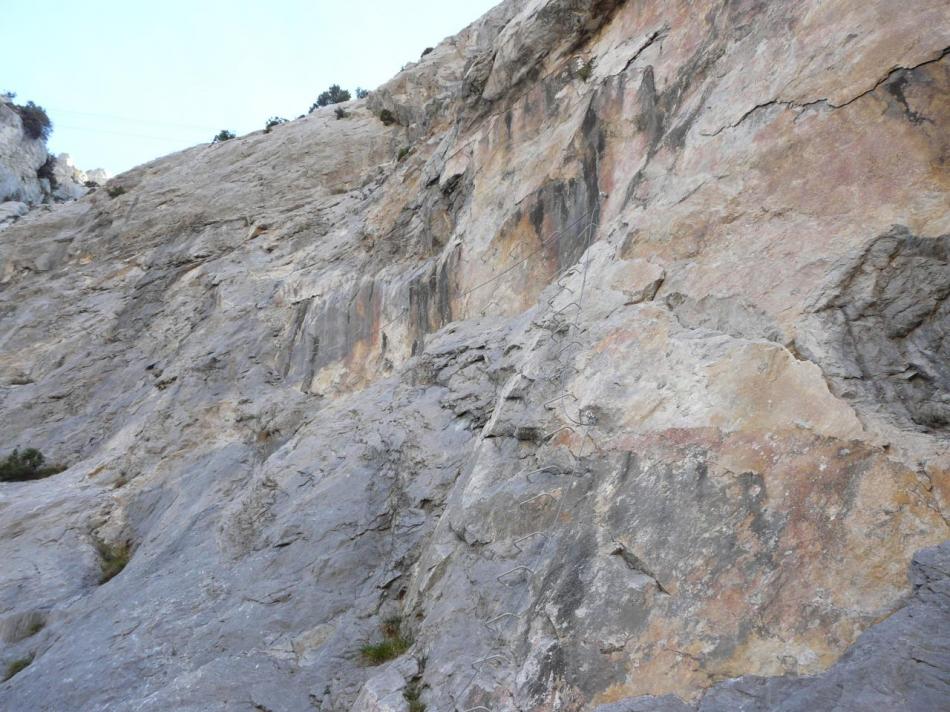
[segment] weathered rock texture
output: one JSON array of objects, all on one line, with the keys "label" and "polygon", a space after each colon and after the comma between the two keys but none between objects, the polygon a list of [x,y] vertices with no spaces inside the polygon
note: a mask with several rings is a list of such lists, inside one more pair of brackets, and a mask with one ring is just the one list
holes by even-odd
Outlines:
[{"label": "weathered rock texture", "polygon": [[[15,710],[406,710],[414,693],[433,710],[717,709],[822,709],[830,689],[846,691],[826,709],[937,709],[948,678],[945,550],[922,554],[910,585],[906,575],[915,552],[946,541],[950,469],[948,409],[950,10],[945,2],[596,2],[509,0],[336,119],[332,107],[264,133],[163,158],[114,179],[114,188],[21,220],[0,237],[0,445],[37,447],[71,468],[45,481],[0,485],[0,620],[4,662],[33,654],[33,663],[0,687],[0,708]],[[365,666],[359,652],[395,614],[415,641],[407,655],[380,667]],[[96,541],[132,544],[131,562],[100,586]]]}]

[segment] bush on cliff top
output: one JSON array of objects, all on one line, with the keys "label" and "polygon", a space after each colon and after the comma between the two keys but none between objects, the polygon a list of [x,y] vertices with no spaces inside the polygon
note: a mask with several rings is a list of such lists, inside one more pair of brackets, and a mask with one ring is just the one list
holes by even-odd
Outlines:
[{"label": "bush on cliff top", "polygon": [[265,124],[265,133],[269,133],[274,127],[288,123],[287,119],[282,117],[274,116],[268,119]]},{"label": "bush on cliff top", "polygon": [[41,479],[64,471],[67,467],[59,465],[45,465],[45,458],[41,452],[33,448],[28,448],[21,452],[17,448],[4,460],[0,462],[0,482],[20,482]]},{"label": "bush on cliff top", "polygon": [[335,84],[330,86],[328,90],[321,93],[318,97],[316,102],[309,108],[309,114],[318,108],[324,107],[333,104],[341,103],[350,100],[351,96],[350,92],[341,88],[339,85]]},{"label": "bush on cliff top", "polygon": [[13,105],[13,109],[17,112],[21,119],[24,131],[29,137],[35,140],[40,139],[46,141],[52,131],[52,123],[43,107],[36,105],[33,101],[29,101],[24,105]]}]

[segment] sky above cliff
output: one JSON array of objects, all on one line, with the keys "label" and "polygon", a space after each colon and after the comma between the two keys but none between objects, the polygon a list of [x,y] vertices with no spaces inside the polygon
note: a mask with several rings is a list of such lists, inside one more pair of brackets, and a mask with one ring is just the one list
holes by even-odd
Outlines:
[{"label": "sky above cliff", "polygon": [[129,2],[125,0],[55,0],[42,3],[19,2],[5,8],[0,30],[0,91],[16,91],[18,103],[32,100],[46,108],[54,124],[50,151],[70,153],[80,168],[104,167],[114,174],[162,155],[209,140],[224,127],[239,134],[262,128],[269,116],[295,117],[306,112],[319,93],[335,82],[352,91],[358,86],[371,89],[391,78],[405,63],[418,60],[422,51],[467,26],[499,0],[353,0],[344,3],[337,0],[167,0],[162,3]]}]

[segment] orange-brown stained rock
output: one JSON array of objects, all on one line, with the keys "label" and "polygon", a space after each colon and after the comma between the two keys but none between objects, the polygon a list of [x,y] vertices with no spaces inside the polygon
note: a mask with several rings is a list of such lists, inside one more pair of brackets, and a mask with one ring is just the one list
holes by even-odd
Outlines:
[{"label": "orange-brown stained rock", "polygon": [[[765,440],[757,433],[738,432],[721,438],[697,437],[698,432],[662,431],[637,441],[627,439],[625,446],[635,448],[640,458],[679,461],[684,451],[705,442],[710,479],[724,482],[727,493],[740,475],[736,467],[755,478],[753,488],[761,488],[760,511],[747,514],[735,532],[735,546],[722,554],[698,549],[689,562],[669,562],[676,572],[663,580],[673,595],[651,611],[649,625],[627,644],[628,683],[605,690],[596,700],[603,703],[634,695],[673,693],[688,697],[712,682],[744,674],[812,673],[826,668],[867,626],[889,613],[891,602],[906,589],[906,565],[915,550],[945,540],[949,531],[918,475],[861,442],[818,437],[804,431],[774,432]],[[688,500],[691,493],[680,490],[677,496]]]}]

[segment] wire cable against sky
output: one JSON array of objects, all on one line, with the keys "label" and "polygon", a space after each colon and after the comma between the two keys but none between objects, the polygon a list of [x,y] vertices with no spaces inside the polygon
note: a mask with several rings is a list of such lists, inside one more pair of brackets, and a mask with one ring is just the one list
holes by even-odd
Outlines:
[{"label": "wire cable against sky", "polygon": [[75,126],[64,124],[54,124],[54,128],[67,129],[77,131],[83,131],[138,138],[154,140],[181,142],[193,141],[200,144],[202,141],[196,140],[191,137],[177,136],[179,137],[147,135],[117,131],[95,127]]},{"label": "wire cable against sky", "polygon": [[213,127],[199,125],[144,119],[138,119],[103,113],[89,112],[65,109],[54,107],[49,107],[48,111],[53,114],[68,114],[100,118],[104,118],[131,123],[160,125],[165,126],[194,129],[205,131],[210,130],[217,130]]}]

